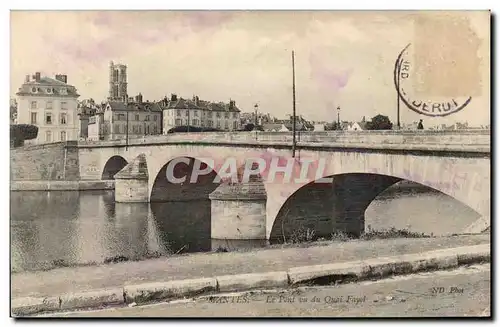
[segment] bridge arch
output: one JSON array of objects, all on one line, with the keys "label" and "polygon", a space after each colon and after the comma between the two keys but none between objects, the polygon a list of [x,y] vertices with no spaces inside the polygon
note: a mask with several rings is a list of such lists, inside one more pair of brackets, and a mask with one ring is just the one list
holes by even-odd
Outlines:
[{"label": "bridge arch", "polygon": [[[387,189],[397,183],[406,180],[399,177],[369,173],[344,173],[324,177],[320,180],[313,181],[299,187],[295,191],[283,194],[286,198],[272,223],[271,228],[268,232],[271,241],[286,240],[296,231],[309,229],[314,232],[315,237],[329,237],[334,231],[340,231],[351,235],[358,236],[365,231],[365,212],[372,202]],[[415,181],[410,181],[450,197],[470,210],[470,221],[463,221],[463,226],[454,226],[463,229],[478,219],[481,215],[467,204],[452,197],[439,190],[428,185],[424,185]]]},{"label": "bridge arch", "polygon": [[[210,165],[203,160],[188,156],[182,156],[171,158],[167,163],[162,166],[155,178],[151,189],[150,198],[150,202],[190,201],[197,200],[209,200],[209,195],[220,185],[216,182],[217,172]],[[207,174],[199,174],[199,176],[194,173],[195,168],[202,170],[207,169],[211,171]]]},{"label": "bridge arch", "polygon": [[114,179],[114,175],[124,168],[129,163],[122,156],[118,155],[113,155],[115,156],[110,157],[105,164],[103,169],[101,179],[104,180],[110,180]]}]

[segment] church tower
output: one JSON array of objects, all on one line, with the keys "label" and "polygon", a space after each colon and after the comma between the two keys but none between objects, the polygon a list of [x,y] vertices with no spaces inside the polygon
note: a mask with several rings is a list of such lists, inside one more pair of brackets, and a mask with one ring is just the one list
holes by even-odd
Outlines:
[{"label": "church tower", "polygon": [[127,66],[122,64],[115,64],[111,60],[109,68],[109,93],[108,100],[113,101],[124,101],[128,98],[127,87]]}]

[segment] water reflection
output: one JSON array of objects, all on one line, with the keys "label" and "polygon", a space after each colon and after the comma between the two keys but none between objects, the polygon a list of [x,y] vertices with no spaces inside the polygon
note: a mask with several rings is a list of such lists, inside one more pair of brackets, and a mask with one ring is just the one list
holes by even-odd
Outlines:
[{"label": "water reflection", "polygon": [[[179,253],[210,251],[224,248],[230,250],[266,246],[268,241],[257,241],[211,240],[211,218],[210,201],[206,200],[186,202],[146,203],[114,203],[114,191],[54,192],[11,192],[11,259],[13,271],[35,270],[72,265],[133,260]],[[368,207],[365,217],[365,224],[379,229],[392,227],[409,229],[416,232],[434,233],[436,235],[458,232],[479,217],[474,211],[441,193],[399,194],[383,194]]]}]

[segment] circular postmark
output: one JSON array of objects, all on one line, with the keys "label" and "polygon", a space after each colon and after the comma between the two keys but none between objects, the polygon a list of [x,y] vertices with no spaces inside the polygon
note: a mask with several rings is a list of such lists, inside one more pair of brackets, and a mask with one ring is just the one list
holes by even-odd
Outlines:
[{"label": "circular postmark", "polygon": [[[466,107],[471,102],[472,98],[471,96],[463,96],[443,98],[444,97],[437,98],[435,97],[423,98],[412,91],[411,85],[412,81],[411,76],[415,77],[416,73],[415,65],[409,58],[409,53],[411,50],[409,43],[400,53],[397,58],[394,69],[394,84],[399,97],[404,104],[410,109],[417,113],[431,117],[441,117],[450,115],[458,112]],[[417,81],[413,80],[413,84]]]}]

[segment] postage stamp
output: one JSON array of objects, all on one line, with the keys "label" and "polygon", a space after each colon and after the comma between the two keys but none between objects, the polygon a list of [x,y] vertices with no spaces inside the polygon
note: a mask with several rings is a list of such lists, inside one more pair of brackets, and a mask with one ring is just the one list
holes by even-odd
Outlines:
[{"label": "postage stamp", "polygon": [[138,318],[159,317],[445,317],[470,316],[491,318],[490,226],[491,222],[490,11],[468,11],[220,11],[128,10],[65,11],[15,10],[10,12],[10,238],[11,318],[109,317]]}]

